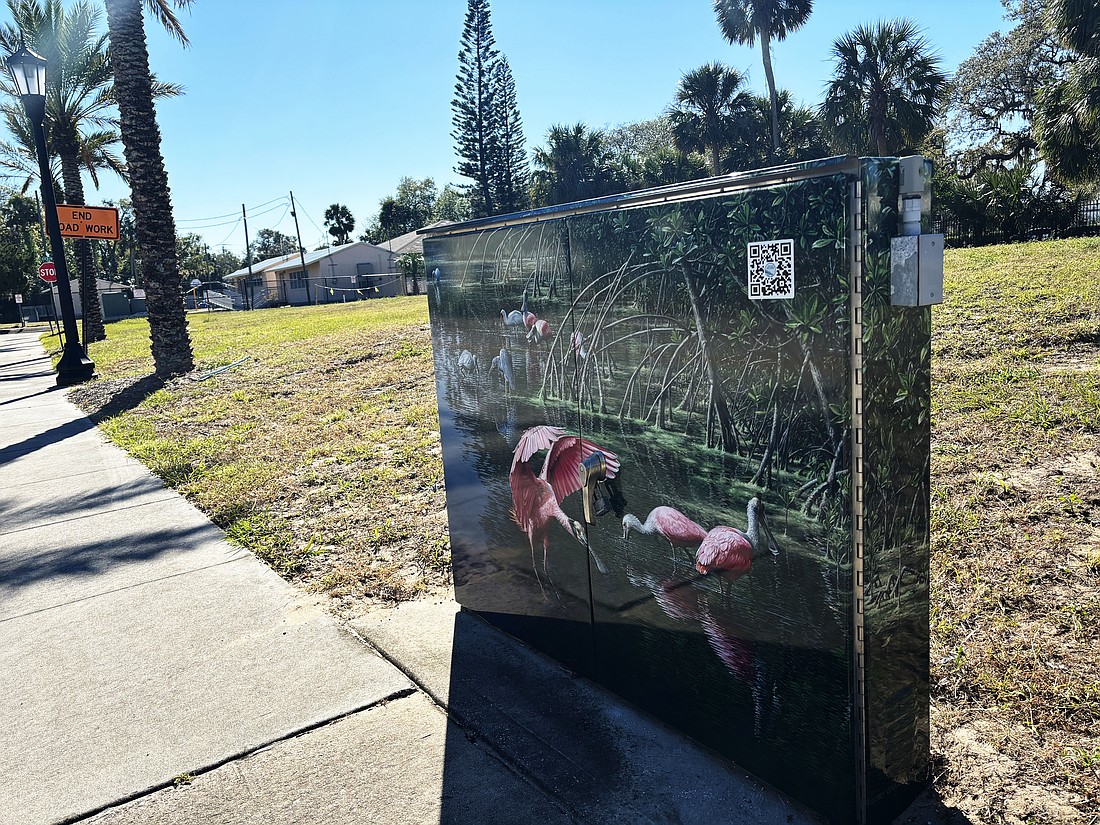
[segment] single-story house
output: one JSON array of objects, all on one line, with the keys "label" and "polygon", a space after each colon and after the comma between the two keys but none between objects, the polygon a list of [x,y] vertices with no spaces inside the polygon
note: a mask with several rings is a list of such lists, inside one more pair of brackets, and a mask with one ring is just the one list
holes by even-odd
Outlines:
[{"label": "single-story house", "polygon": [[251,298],[255,306],[260,307],[284,302],[275,275],[270,271],[275,267],[292,259],[298,260],[300,256],[298,251],[290,254],[278,256],[252,263],[251,269],[247,266],[226,275],[222,280],[228,285],[232,286],[241,294],[247,293],[251,285]]},{"label": "single-story house", "polygon": [[[97,278],[96,284],[104,319],[109,321],[129,317],[135,314],[141,314],[145,311],[144,304],[140,302],[135,304],[132,300],[133,296],[132,286]],[[82,318],[82,308],[80,278],[69,281],[76,318]],[[61,318],[61,308],[57,283],[52,286],[52,295],[55,317]]]},{"label": "single-story house", "polygon": [[[391,253],[397,261],[403,255],[412,254],[423,255],[423,235],[419,234],[420,230],[414,230],[405,234],[380,243],[379,245]],[[450,224],[454,222],[441,220],[428,225],[423,229],[430,229]],[[414,286],[412,277],[407,277],[406,282],[407,290],[412,290]],[[423,273],[421,273],[419,290],[424,290],[424,282]],[[400,266],[395,267],[400,271]]]},{"label": "single-story house", "polygon": [[305,253],[304,257],[305,269],[299,256],[295,255],[283,262],[270,267],[266,271],[275,281],[280,302],[295,305],[318,303],[333,303],[379,297],[391,297],[404,294],[404,279],[396,270],[395,256],[383,247],[361,241]]}]

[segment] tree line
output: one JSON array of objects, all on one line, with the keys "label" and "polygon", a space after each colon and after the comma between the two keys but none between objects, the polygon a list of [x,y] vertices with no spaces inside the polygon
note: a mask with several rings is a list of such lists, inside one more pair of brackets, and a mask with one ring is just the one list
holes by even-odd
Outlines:
[{"label": "tree line", "polygon": [[[471,217],[596,197],[616,192],[835,154],[882,156],[922,153],[937,161],[936,197],[950,209],[993,210],[1007,188],[1036,208],[1091,194],[1100,174],[1100,55],[1096,5],[1066,0],[1002,0],[1011,31],[991,34],[951,78],[915,21],[897,18],[858,26],[834,40],[831,52],[832,74],[817,105],[800,105],[776,81],[770,46],[798,31],[813,13],[813,0],[714,0],[715,21],[728,43],[759,47],[768,87],[764,97],[748,91],[744,72],[714,61],[683,74],[667,112],[653,120],[596,130],[583,123],[555,124],[531,154],[531,169],[515,164],[514,140],[523,140],[514,83],[505,58],[495,49],[487,0],[468,0],[453,107],[457,173],[466,177]],[[499,181],[527,181],[526,196],[503,200]]]}]

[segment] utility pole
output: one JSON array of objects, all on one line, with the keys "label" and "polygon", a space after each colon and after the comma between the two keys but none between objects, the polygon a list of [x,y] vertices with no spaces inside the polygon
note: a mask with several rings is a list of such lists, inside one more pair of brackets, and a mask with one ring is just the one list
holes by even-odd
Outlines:
[{"label": "utility pole", "polygon": [[291,214],[294,220],[302,270],[302,276],[306,284],[308,299],[309,289],[308,270],[306,266],[304,255],[304,249],[301,240],[299,224],[296,212],[296,207],[293,192],[290,190],[291,208]]},{"label": "utility pole", "polygon": [[[246,308],[252,310],[252,262],[245,206],[242,202],[242,212],[246,242],[246,256],[248,272],[248,279],[247,284],[248,296],[246,300]],[[242,289],[242,297],[244,297],[244,292]]]}]

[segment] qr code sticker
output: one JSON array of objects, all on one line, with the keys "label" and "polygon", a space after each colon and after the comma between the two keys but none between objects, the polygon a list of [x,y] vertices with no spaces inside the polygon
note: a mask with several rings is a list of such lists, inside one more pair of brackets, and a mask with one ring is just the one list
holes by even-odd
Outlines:
[{"label": "qr code sticker", "polygon": [[794,297],[794,243],[792,239],[750,242],[747,246],[748,254],[748,288],[749,298],[753,300],[778,299],[790,299]]}]

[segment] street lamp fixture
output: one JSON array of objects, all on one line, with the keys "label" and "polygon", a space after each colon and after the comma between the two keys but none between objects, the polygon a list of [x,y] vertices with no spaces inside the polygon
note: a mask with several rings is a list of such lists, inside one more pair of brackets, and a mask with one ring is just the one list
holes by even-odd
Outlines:
[{"label": "street lamp fixture", "polygon": [[21,44],[20,48],[7,58],[6,62],[32,127],[40,173],[41,187],[45,218],[56,275],[56,281],[63,319],[64,339],[63,353],[57,367],[57,385],[68,386],[90,380],[95,376],[95,365],[87,356],[79,339],[63,241],[61,234],[43,124],[45,116],[46,88],[46,60]]}]

